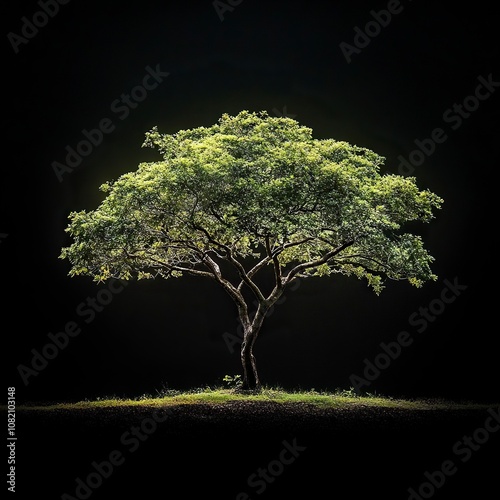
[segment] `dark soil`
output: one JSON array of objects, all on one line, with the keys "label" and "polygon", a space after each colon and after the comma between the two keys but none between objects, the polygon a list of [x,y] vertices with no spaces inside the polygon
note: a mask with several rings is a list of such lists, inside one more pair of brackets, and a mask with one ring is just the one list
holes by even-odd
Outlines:
[{"label": "dark soil", "polygon": [[[490,414],[485,410],[407,410],[364,407],[336,410],[301,404],[232,402],[224,404],[203,404],[172,407],[168,414],[158,413],[157,418],[165,420],[158,424],[152,420],[153,410],[144,407],[49,411],[17,410],[17,498],[64,498],[119,499],[123,498],[246,499],[336,498],[343,499],[406,499],[410,497],[409,488],[417,489],[426,480],[425,473],[433,474],[447,460],[453,461],[455,471],[445,478],[442,486],[423,489],[422,493],[438,498],[493,498],[498,492],[500,432],[476,435],[488,439],[478,450],[467,453],[458,443],[484,425]],[[86,483],[88,474],[95,471],[92,462],[110,461],[110,455],[121,459],[108,477],[91,476],[92,489],[77,488],[77,477]],[[296,446],[296,457],[283,449]],[[258,476],[260,467],[266,472],[268,480]],[[277,462],[281,457],[290,463],[282,465]],[[140,436],[134,436],[134,428],[139,428]]]}]

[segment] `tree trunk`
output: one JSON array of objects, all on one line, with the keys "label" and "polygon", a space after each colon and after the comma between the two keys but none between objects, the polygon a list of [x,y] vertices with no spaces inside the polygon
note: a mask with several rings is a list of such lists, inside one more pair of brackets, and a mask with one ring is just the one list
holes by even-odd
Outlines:
[{"label": "tree trunk", "polygon": [[243,370],[243,377],[242,390],[253,390],[260,391],[261,385],[257,369],[255,357],[253,351],[255,343],[267,313],[282,293],[276,293],[271,300],[267,300],[259,304],[257,311],[252,322],[248,322],[247,326],[244,330],[244,336],[241,348],[241,359]]},{"label": "tree trunk", "polygon": [[240,308],[240,320],[244,328],[244,335],[240,353],[243,370],[243,379],[241,389],[259,391],[261,390],[261,384],[257,369],[255,357],[253,351],[255,343],[267,313],[272,308],[283,292],[283,288],[279,288],[274,290],[270,297],[259,304],[252,321],[248,318],[247,309]]},{"label": "tree trunk", "polygon": [[253,352],[253,348],[256,340],[258,331],[257,331],[252,327],[244,333],[244,339],[241,346],[241,359],[243,370],[243,375],[242,390],[255,390],[259,391],[261,389],[261,385]]}]

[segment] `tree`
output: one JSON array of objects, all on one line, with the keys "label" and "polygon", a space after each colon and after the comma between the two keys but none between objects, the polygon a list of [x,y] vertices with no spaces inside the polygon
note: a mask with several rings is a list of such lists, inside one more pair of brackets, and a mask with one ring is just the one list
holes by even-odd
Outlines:
[{"label": "tree", "polygon": [[[430,269],[433,258],[424,248],[421,237],[404,231],[403,224],[416,221],[427,222],[434,218],[433,210],[439,208],[443,200],[428,190],[419,190],[415,178],[379,173],[385,159],[368,149],[329,139],[313,139],[311,130],[292,119],[242,111],[236,116],[223,115],[215,125],[179,131],[175,134],[160,134],[156,127],[147,133],[143,146],[156,148],[163,157],[161,161],[140,164],[136,170],[100,187],[107,195],[98,208],[92,211],[71,212],[68,230],[74,242],[62,250],[61,257],[71,262],[70,276],[89,275],[95,280],[168,278],[189,275],[209,278],[222,287],[235,303],[243,329],[241,356],[244,389],[259,389],[261,385],[254,355],[254,347],[267,312],[295,280],[337,273],[364,279],[377,294],[383,289],[385,279],[406,280],[419,288],[425,281],[437,279]],[[256,278],[266,271],[272,273],[274,285],[265,290]],[[250,300],[258,303],[254,316],[249,313]]]}]

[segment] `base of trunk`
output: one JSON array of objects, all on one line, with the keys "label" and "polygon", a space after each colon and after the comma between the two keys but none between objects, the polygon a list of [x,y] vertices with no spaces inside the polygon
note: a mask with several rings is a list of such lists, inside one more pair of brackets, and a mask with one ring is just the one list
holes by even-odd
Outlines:
[{"label": "base of trunk", "polygon": [[254,384],[243,381],[242,385],[240,386],[238,390],[240,391],[251,392],[261,392],[262,388],[261,384],[259,382],[258,384],[254,382]]},{"label": "base of trunk", "polygon": [[243,370],[243,373],[241,389],[247,391],[261,391],[261,385],[258,374],[254,355],[253,354],[253,345],[254,339],[247,339],[247,340],[243,342],[241,352],[241,358]]},{"label": "base of trunk", "polygon": [[248,363],[248,365],[244,367],[244,373],[240,389],[246,391],[256,391],[260,392],[261,388],[261,384],[257,374],[256,376],[256,369],[255,364]]}]

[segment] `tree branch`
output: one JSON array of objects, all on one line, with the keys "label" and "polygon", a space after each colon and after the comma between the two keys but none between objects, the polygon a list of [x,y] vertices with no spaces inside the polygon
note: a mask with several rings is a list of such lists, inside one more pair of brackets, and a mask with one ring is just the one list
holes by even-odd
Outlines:
[{"label": "tree branch", "polygon": [[[172,264],[167,263],[148,255],[148,259],[156,263],[166,269],[170,271],[177,271],[182,272],[196,276],[208,277],[212,279],[217,280],[217,276],[212,272],[203,271],[198,269],[191,268],[178,265]],[[140,256],[132,255],[128,255],[132,257],[140,258]]]},{"label": "tree branch", "polygon": [[269,236],[266,236],[265,241],[266,251],[269,258],[272,259],[274,265],[275,281],[277,288],[283,288],[281,268],[278,257],[278,253],[273,254],[271,249],[270,240]]},{"label": "tree branch", "polygon": [[286,249],[291,247],[300,245],[307,242],[316,239],[312,237],[309,237],[304,239],[297,242],[291,242],[280,245],[279,247],[273,250],[271,257],[267,256],[259,262],[250,270],[249,270],[247,274],[250,279],[261,269],[271,261],[273,256],[277,256],[283,252]]},{"label": "tree branch", "polygon": [[[235,301],[239,311],[248,314],[248,309],[245,301],[240,291],[233,286],[228,280],[223,278],[220,272],[219,266],[205,253],[202,261],[210,271],[205,271],[189,267],[185,267],[181,265],[164,262],[156,258],[147,251],[147,259],[148,259],[156,263],[164,269],[171,271],[177,271],[196,276],[208,277],[218,282],[231,297]],[[125,251],[126,255],[129,257],[137,259],[144,259],[143,256],[131,254]]]},{"label": "tree branch", "polygon": [[[233,250],[229,246],[222,243],[216,241],[206,229],[200,226],[193,224],[194,228],[204,233],[207,238],[209,242],[221,248],[225,251],[227,259],[236,269],[243,283],[247,285],[251,290],[259,301],[260,303],[266,299],[258,287],[248,276],[244,267],[233,255]],[[241,283],[236,290],[239,292],[241,291]]]},{"label": "tree branch", "polygon": [[247,272],[247,277],[251,278],[261,269],[270,262],[271,259],[268,257],[266,257],[260,261],[251,269]]},{"label": "tree branch", "polygon": [[295,246],[301,245],[309,241],[316,239],[317,238],[312,237],[308,237],[304,239],[296,242],[294,242],[284,243],[274,250],[273,249],[272,256],[273,256],[281,254],[285,249]]},{"label": "tree branch", "polygon": [[[377,275],[382,275],[383,277],[383,271],[377,270],[372,269],[364,264],[358,262],[354,262],[344,261],[343,264],[349,264],[355,266],[361,267],[362,268],[366,271]],[[407,279],[407,277],[401,276],[402,277],[397,276],[397,273],[398,272],[390,268],[388,269],[393,272],[396,276],[391,276],[386,270],[385,275],[389,279],[395,281],[402,281]]]},{"label": "tree branch", "polygon": [[311,268],[317,267],[329,261],[333,257],[345,249],[352,245],[355,241],[349,241],[340,246],[333,250],[325,254],[322,258],[315,260],[306,262],[298,265],[291,270],[284,279],[284,284],[285,286],[290,283],[297,274],[306,269]]}]

